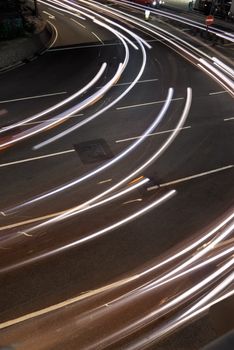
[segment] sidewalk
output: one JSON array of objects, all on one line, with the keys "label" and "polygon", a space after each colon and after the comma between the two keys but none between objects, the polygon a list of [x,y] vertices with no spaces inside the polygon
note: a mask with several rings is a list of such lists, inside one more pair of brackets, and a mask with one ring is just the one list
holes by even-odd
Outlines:
[{"label": "sidewalk", "polygon": [[53,35],[52,30],[47,23],[42,30],[38,33],[27,36],[21,37],[16,39],[6,40],[0,41],[0,72],[2,72],[26,62],[29,60],[31,60],[44,51],[50,44]]}]

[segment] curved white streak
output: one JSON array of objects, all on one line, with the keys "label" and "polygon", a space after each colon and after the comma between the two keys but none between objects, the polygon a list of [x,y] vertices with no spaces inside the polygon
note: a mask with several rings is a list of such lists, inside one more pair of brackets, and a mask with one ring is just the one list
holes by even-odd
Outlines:
[{"label": "curved white streak", "polygon": [[[153,289],[157,288],[171,280],[177,278],[179,272],[181,275],[185,274],[187,270],[185,272],[181,272],[185,268],[189,267],[193,263],[204,256],[216,246],[219,242],[223,240],[233,231],[230,227],[222,233],[222,237],[215,241],[212,246],[205,246],[207,247],[205,251],[201,250],[198,256],[198,254],[191,258],[187,260],[182,264],[181,264],[176,268],[168,273],[165,274],[161,277],[155,281],[150,283],[146,283],[145,285],[135,289],[120,297],[111,302],[116,302],[116,301],[136,293],[137,289],[141,294],[145,290]],[[150,268],[138,274],[131,277],[131,279],[138,279],[150,273],[175,260],[196,248],[205,241],[216,234],[220,230],[225,226],[230,223],[230,222],[234,217],[234,213],[229,216],[213,229],[191,244],[177,253],[164,260]]]},{"label": "curved white streak", "polygon": [[4,148],[23,140],[36,135],[44,131],[53,127],[57,124],[59,124],[67,119],[72,115],[79,112],[93,103],[102,96],[105,92],[109,90],[119,76],[122,69],[122,63],[120,63],[117,71],[112,79],[105,85],[99,90],[91,96],[87,98],[83,101],[72,107],[68,110],[57,115],[56,119],[51,119],[40,124],[28,130],[22,132],[14,137],[9,141],[0,144],[0,149]]},{"label": "curved white streak", "polygon": [[[183,318],[195,311],[201,307],[213,298],[229,285],[234,281],[234,272],[229,276],[221,283],[217,286],[210,292],[204,297],[200,300],[194,305],[190,308],[182,315],[181,315],[179,319]],[[232,259],[233,264],[234,263],[234,259]]]},{"label": "curved white streak", "polygon": [[[157,29],[169,35],[175,39],[179,41],[188,47],[202,55],[210,60],[212,60],[212,58],[208,55],[202,51],[198,49],[192,45],[188,43],[182,39],[166,31],[159,27],[157,27]],[[144,21],[140,19],[138,19],[138,22],[135,21],[135,17],[129,14],[126,14],[119,10],[115,9],[110,10],[108,7],[109,6],[101,5],[103,6],[110,12],[115,12],[122,15],[118,15],[121,17],[126,17],[126,15],[131,19],[130,21],[136,25],[143,27],[147,30],[150,30],[144,25],[140,25],[139,22],[144,23]],[[158,33],[155,32],[155,34],[160,36],[161,37],[165,40],[169,42],[173,45],[179,48],[180,47],[169,39],[164,37]],[[155,26],[150,23],[147,23],[148,26],[155,28]],[[196,57],[193,55],[187,51],[187,54],[188,54],[193,57]],[[91,1],[94,3],[95,3],[95,1]],[[186,52],[186,50],[182,50]],[[226,66],[229,68],[231,67]]]},{"label": "curved white streak", "polygon": [[[65,213],[56,217],[60,220],[63,220],[67,215],[73,212],[79,213],[79,210],[88,205],[95,202],[101,198],[107,195],[111,192],[115,190],[122,185],[133,178],[137,175],[144,169],[160,156],[169,146],[180,131],[182,126],[183,126],[188,114],[191,103],[192,96],[191,89],[188,88],[187,93],[187,99],[183,113],[181,118],[173,132],[164,144],[160,147],[158,151],[144,163],[139,167],[132,173],[120,181],[116,184],[100,194],[80,205],[79,205],[71,210],[66,211]],[[161,118],[165,113],[167,109],[166,102],[158,117],[156,120],[160,117]],[[16,208],[20,207],[25,204],[23,203]],[[49,223],[50,219],[46,222]]]},{"label": "curved white streak", "polygon": [[[110,11],[107,6],[103,5],[107,10],[108,11],[114,13],[118,16],[122,18],[124,18],[133,23],[137,26],[142,27],[150,32],[152,32],[163,39],[179,49],[179,50],[184,52],[191,57],[198,61],[200,58],[196,56],[187,50],[181,47],[170,39],[155,31],[155,25],[151,24],[152,23],[147,23],[147,26],[145,26],[144,21],[140,19],[139,18],[136,22],[135,17],[129,14],[126,14],[119,10],[115,9]],[[174,35],[159,27],[157,27],[157,29],[173,38],[187,47],[212,61],[212,57],[211,57],[203,52],[192,45]],[[211,76],[217,80],[220,83],[233,95],[233,88],[229,88],[229,81],[227,86],[219,80],[215,75],[211,74]],[[153,28],[154,28],[154,30],[150,30],[149,26]],[[199,67],[204,68],[202,67],[198,64]],[[95,4],[95,1],[91,1],[94,2]]]},{"label": "curved white streak", "polygon": [[[165,201],[173,196],[176,192],[175,190],[172,190],[165,195],[161,197],[149,205],[145,207],[137,212],[118,222],[108,227],[98,231],[81,239],[66,246],[66,248],[76,246],[97,237],[102,235],[127,223],[138,217],[158,205]],[[64,250],[64,247],[62,247],[61,250]]]},{"label": "curved white streak", "polygon": [[197,66],[210,76],[215,80],[222,86],[233,96],[234,92],[233,93],[233,89],[230,89],[229,86],[226,85],[223,80],[222,80],[217,76],[210,70],[209,69],[204,67],[203,65],[198,63]]},{"label": "curved white streak", "polygon": [[49,50],[52,46],[53,48],[53,46],[57,40],[58,36],[58,32],[57,29],[53,23],[48,20],[46,21],[51,25],[55,32],[55,37],[53,41],[48,48]]},{"label": "curved white streak", "polygon": [[[52,127],[57,124],[65,120],[73,114],[76,113],[86,107],[100,97],[105,92],[111,87],[112,83],[119,79],[120,76],[124,70],[128,62],[129,58],[129,51],[127,46],[122,38],[122,35],[118,31],[114,30],[109,27],[109,30],[113,32],[120,40],[123,44],[125,48],[125,56],[124,63],[119,65],[119,68],[114,77],[108,83],[92,96],[88,98],[83,102],[72,108],[67,113],[65,112],[60,114],[60,119],[59,117],[54,121],[50,123],[46,122],[43,123],[44,127],[40,125],[34,128],[30,129],[31,131],[22,132],[20,137],[19,135],[7,142],[0,144],[0,148],[4,148],[9,146],[17,142],[33,136]],[[73,13],[68,11],[62,10],[69,13],[73,15]],[[43,1],[40,2],[44,3]],[[6,131],[6,129],[3,130]]]},{"label": "curved white streak", "polygon": [[[135,50],[139,50],[139,49],[136,44],[133,44],[135,43],[131,41],[128,37],[121,33],[121,37],[132,46]],[[98,25],[110,30],[109,28],[111,28],[111,27],[105,24],[99,20],[95,19],[94,18],[93,22]],[[111,30],[114,31],[116,30],[112,28]]]},{"label": "curved white streak", "polygon": [[234,70],[226,64],[222,62],[222,61],[215,57],[212,57],[212,59],[215,65],[216,65],[227,73],[233,78],[234,76]]},{"label": "curved white streak", "polygon": [[97,74],[92,79],[92,80],[81,89],[74,94],[70,96],[62,101],[35,115],[25,119],[19,122],[17,122],[1,129],[0,130],[0,134],[20,126],[37,119],[61,107],[70,102],[81,95],[85,92],[97,82],[103,74],[106,69],[108,63],[104,62],[101,67]]},{"label": "curved white streak", "polygon": [[[46,1],[41,0],[37,0],[38,2],[57,10],[60,11],[70,14],[78,18],[80,16],[77,14],[73,14],[75,13],[64,9],[60,9],[62,8],[54,5],[56,3],[60,6],[62,6],[66,8],[71,8],[74,12],[74,8],[67,6],[64,4],[57,1],[51,1],[50,0],[46,2]],[[82,11],[76,11],[80,13],[81,13],[85,16],[91,20],[95,19],[95,17],[88,14]],[[50,3],[52,2],[52,4]]]},{"label": "curved white streak", "polygon": [[[147,129],[142,135],[141,137],[134,142],[127,148],[112,160],[106,163],[102,166],[87,174],[63,186],[61,186],[51,191],[37,197],[21,204],[3,212],[6,214],[10,212],[28,205],[34,203],[65,190],[74,186],[99,173],[117,162],[123,158],[136,148],[140,144],[145,140],[149,133],[151,133],[154,129],[160,122],[164,116],[170,105],[173,93],[173,89],[171,87],[168,92],[168,95],[165,103],[159,114],[153,123]],[[99,197],[100,198],[107,194],[113,190],[104,192],[106,193]],[[127,182],[127,180],[121,183],[121,184]],[[114,187],[117,188],[121,185]],[[94,198],[97,199],[97,197]]]},{"label": "curved white streak", "polygon": [[[207,31],[207,26],[200,23],[196,21],[186,18],[180,16],[175,14],[166,12],[162,10],[151,8],[150,11],[155,14],[164,17],[168,18],[187,25],[190,26],[200,29],[204,31]],[[220,36],[228,40],[229,41],[234,42],[233,35],[218,28],[209,28],[209,32],[210,32],[218,36]],[[145,10],[146,8],[147,7],[137,4],[132,4],[131,2],[123,0],[121,2],[125,3],[129,6],[127,7]],[[112,1],[115,2],[117,1]]]},{"label": "curved white streak", "polygon": [[118,68],[114,76],[110,81],[95,93],[81,102],[76,105],[72,107],[68,110],[57,115],[56,119],[51,119],[47,121],[42,122],[41,124],[23,132],[22,132],[14,137],[9,141],[0,144],[0,149],[7,147],[18,142],[26,139],[53,127],[69,118],[72,114],[79,112],[93,103],[98,99],[106,92],[108,91],[121,74],[123,67],[122,63],[120,63]]},{"label": "curved white streak", "polygon": [[[147,26],[145,25],[145,21],[139,18],[136,19],[134,16],[124,12],[116,9],[112,9],[110,10],[107,6],[103,4],[102,7],[105,7],[106,11],[112,13],[121,18],[127,19],[129,22],[133,23],[137,26],[143,28],[149,32],[150,32],[162,38],[162,39],[167,41],[178,48],[179,49],[181,49],[189,55],[197,59],[197,57],[193,55],[188,51],[183,48],[170,39],[169,39],[163,35],[157,32],[156,29],[161,31],[162,33],[166,34],[188,47],[207,58],[211,59],[211,57],[192,45],[182,39],[171,33],[165,30],[160,27],[156,27],[156,26],[148,22],[147,21]],[[154,28],[153,30],[148,27]]]},{"label": "curved white streak", "polygon": [[231,80],[222,73],[216,68],[211,65],[210,63],[205,60],[201,58],[200,57],[199,62],[202,64],[206,67],[213,73],[226,83],[230,88],[233,92],[234,88],[234,85],[233,80]]},{"label": "curved white streak", "polygon": [[[33,149],[38,149],[58,140],[61,138],[78,129],[82,126],[88,123],[96,118],[111,108],[115,105],[128,94],[131,89],[135,86],[141,77],[145,68],[146,62],[146,54],[144,48],[141,43],[140,41],[138,42],[141,47],[143,55],[143,62],[140,70],[136,77],[126,90],[121,94],[113,101],[92,115],[86,118],[80,122],[65,130],[51,138],[42,142],[39,144],[33,147]],[[107,26],[105,25],[103,24],[103,26]]]},{"label": "curved white streak", "polygon": [[[216,238],[207,245],[201,250],[183,263],[178,266],[174,269],[173,269],[168,273],[157,280],[151,284],[150,288],[152,289],[156,287],[160,283],[171,276],[172,276],[179,272],[179,271],[183,271],[183,269],[188,267],[190,265],[195,262],[199,259],[204,256],[210,251],[220,242],[226,238],[234,229],[234,222],[233,222]],[[207,234],[206,237],[207,239]]]},{"label": "curved white streak", "polygon": [[[45,221],[44,223],[45,225],[50,224],[56,221],[56,218],[60,221],[66,218],[67,215],[73,214],[78,214],[81,209],[107,195],[111,192],[115,190],[119,187],[138,174],[154,160],[158,158],[165,150],[171,143],[180,131],[182,126],[184,123],[187,117],[191,103],[192,97],[192,93],[190,87],[187,90],[187,98],[185,106],[181,118],[176,127],[171,135],[167,140],[154,155],[132,173],[116,184],[100,194],[87,201],[86,202],[66,211],[62,214],[51,220]],[[160,116],[161,119],[166,111],[166,102],[163,108],[160,113],[160,114],[156,120],[156,122]],[[20,206],[25,205],[24,203]],[[172,94],[170,97],[172,98]],[[149,133],[149,128],[148,131]]]},{"label": "curved white streak", "polygon": [[225,273],[232,267],[234,263],[234,259],[231,259],[217,270],[201,281],[181,294],[177,296],[166,304],[153,311],[140,319],[136,321],[131,323],[129,326],[119,330],[113,334],[108,337],[108,335],[103,341],[103,343],[111,343],[112,339],[117,338],[119,341],[122,337],[123,332],[125,337],[139,330],[144,324],[144,328],[145,327],[154,321],[159,317],[163,315],[177,307],[182,303],[186,302],[186,299],[191,298],[193,294],[197,293],[211,283],[213,283],[215,279],[220,278],[224,272]]},{"label": "curved white streak", "polygon": [[[204,314],[209,308],[216,304],[233,295],[234,295],[234,290],[230,290],[232,291],[225,293],[225,294],[199,309],[193,312],[187,316],[182,318],[178,317],[169,322],[164,326],[159,329],[155,329],[152,336],[148,336],[146,341],[145,337],[142,341],[138,340],[137,344],[132,346],[129,350],[137,350],[137,349],[141,350],[148,349],[149,345],[156,340],[177,329],[183,325],[189,323],[192,319],[197,318],[200,314]],[[227,279],[229,278],[228,276]]]},{"label": "curved white streak", "polygon": [[234,218],[234,213],[230,215],[218,225],[213,229],[207,233],[203,234],[201,238],[197,240],[193,243],[188,246],[177,253],[171,256],[163,261],[140,274],[142,276],[151,272],[159,268],[168,263],[169,263],[183,255],[184,255],[192,250],[197,247],[208,239],[213,236],[226,225]]},{"label": "curved white streak", "polygon": [[[103,200],[90,205],[85,206],[81,209],[77,211],[77,207],[66,210],[62,213],[60,213],[53,218],[49,220],[25,230],[24,229],[24,233],[29,233],[36,230],[54,223],[56,223],[62,220],[63,219],[67,219],[75,215],[80,214],[88,210],[98,207],[114,200],[132,191],[141,186],[149,181],[149,180],[150,179],[146,178],[133,185],[132,185],[126,189],[123,190]],[[1,226],[0,229],[1,231]]]},{"label": "curved white streak", "polygon": [[137,218],[141,215],[145,213],[159,205],[173,196],[177,192],[174,190],[172,190],[167,193],[149,205],[129,216],[107,227],[87,236],[65,245],[61,247],[57,248],[52,251],[47,252],[32,258],[27,259],[19,263],[5,267],[6,268],[0,268],[0,273],[11,271],[13,269],[18,268],[37,261],[50,256],[71,248],[76,247],[80,245],[103,235],[110,231],[111,231]]},{"label": "curved white streak", "polygon": [[[194,266],[193,266],[178,274],[174,274],[173,276],[168,278],[161,282],[157,282],[156,286],[154,286],[158,288],[160,287],[186,275],[191,273],[192,272],[202,268],[203,267],[221,258],[222,257],[224,257],[229,254],[234,252],[234,247],[231,247],[212,257]],[[147,288],[147,291],[151,290],[151,288]],[[151,284],[149,284],[149,287],[151,287]]]},{"label": "curved white streak", "polygon": [[[121,300],[125,300],[123,301],[126,302],[126,298],[128,298],[133,295],[136,296],[138,290],[138,295],[142,294],[142,293],[151,291],[153,289],[157,289],[163,286],[191,273],[194,271],[198,270],[207,265],[208,265],[213,262],[234,252],[234,247],[232,247],[225,250],[218,254],[213,256],[202,262],[185,270],[185,271],[178,273],[171,277],[167,275],[165,280],[161,282],[156,281],[158,282],[157,283],[152,289],[152,282],[139,287],[117,298],[108,302],[109,305],[112,305]],[[140,273],[131,277],[130,276],[130,281],[138,279],[146,274],[144,273]]]},{"label": "curved white streak", "polygon": [[[86,7],[84,7],[75,3],[72,2],[72,4],[69,0],[65,0],[62,2],[58,0],[56,1],[54,1],[62,7],[73,10],[74,12],[75,8],[76,8],[76,11],[81,11],[79,12],[85,13],[88,11],[88,12],[93,14],[97,17],[98,17],[104,21],[115,26],[116,27],[122,30],[130,35],[136,39],[134,40],[141,41],[147,48],[151,48],[151,47],[147,41],[142,38],[138,35],[132,31],[129,30],[123,26],[93,11]],[[97,23],[98,19],[97,21],[95,17],[89,15],[92,19],[94,23]],[[134,43],[130,42],[130,43],[133,47],[135,46]],[[81,7],[84,10],[82,11],[80,10]],[[69,5],[65,4],[65,2],[69,4],[71,5]],[[99,21],[100,23],[102,24],[104,23]],[[86,2],[81,1],[81,2],[85,3]],[[123,37],[127,40],[125,36]],[[103,9],[99,7],[101,10]],[[84,11],[86,11],[86,12],[82,12]],[[50,1],[52,0],[48,0]]]}]

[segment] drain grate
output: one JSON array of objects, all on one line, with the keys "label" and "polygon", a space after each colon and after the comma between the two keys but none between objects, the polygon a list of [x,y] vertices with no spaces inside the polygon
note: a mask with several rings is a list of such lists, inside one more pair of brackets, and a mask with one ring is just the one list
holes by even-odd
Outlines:
[{"label": "drain grate", "polygon": [[75,144],[74,147],[79,156],[81,160],[84,164],[88,164],[102,161],[107,160],[113,157],[113,153],[112,153],[110,148],[107,143],[104,139],[94,139],[96,140],[92,140]]}]

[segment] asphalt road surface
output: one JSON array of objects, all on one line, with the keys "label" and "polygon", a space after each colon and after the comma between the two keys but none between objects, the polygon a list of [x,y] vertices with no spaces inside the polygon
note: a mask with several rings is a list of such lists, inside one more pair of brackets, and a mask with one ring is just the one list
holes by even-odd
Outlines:
[{"label": "asphalt road surface", "polygon": [[[77,13],[49,1],[40,3],[41,12],[54,26],[54,44],[42,56],[20,67],[0,75],[0,150],[0,176],[1,182],[0,205],[0,251],[0,346],[11,345],[13,349],[142,349],[153,344],[157,350],[157,340],[177,329],[176,324],[168,332],[164,323],[177,321],[181,314],[203,297],[208,296],[202,307],[231,291],[232,252],[234,176],[233,149],[233,71],[221,70],[224,78],[195,58],[195,52],[180,43],[176,47],[166,39],[173,34],[191,44],[193,40],[184,32],[154,18],[144,26],[160,26],[169,32],[164,39],[122,18],[88,4]],[[95,77],[103,63],[107,65],[103,74],[88,90],[48,113],[4,131],[9,126],[31,117],[63,101],[79,91]],[[122,28],[108,29],[109,22],[102,26],[91,18],[89,9],[135,33],[143,40],[143,44]],[[152,286],[167,274],[172,277],[174,267],[185,274],[167,286],[155,291]],[[148,270],[203,237],[201,242],[165,266]],[[108,8],[130,14],[140,22],[142,14],[134,9],[113,5]],[[44,146],[44,142],[80,122],[85,125]],[[187,291],[188,295],[177,306],[169,305],[171,300]],[[212,49],[195,41],[194,46],[206,54]],[[129,92],[114,104],[138,75],[138,80]],[[115,74],[128,55],[129,59],[123,73]],[[88,122],[87,118],[107,107],[105,111]],[[99,94],[112,78],[113,82],[107,90]],[[168,314],[159,308],[168,303]],[[204,267],[205,261],[212,258],[211,265]],[[195,272],[187,274],[186,269],[194,267]],[[185,263],[200,253],[199,259]],[[59,121],[72,108],[71,115]],[[208,293],[221,287],[214,296]],[[215,235],[204,238],[213,229]],[[159,318],[147,318],[158,312]],[[161,122],[155,122],[161,112]],[[69,6],[76,8],[74,0]],[[38,131],[44,124],[46,130]],[[196,343],[189,349],[197,349]],[[147,131],[154,122],[156,126]],[[79,108],[86,101],[85,108]]]}]

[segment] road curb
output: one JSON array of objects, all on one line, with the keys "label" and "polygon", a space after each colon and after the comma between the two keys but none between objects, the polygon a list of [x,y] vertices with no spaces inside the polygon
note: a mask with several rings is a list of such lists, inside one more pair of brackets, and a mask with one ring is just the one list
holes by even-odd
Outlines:
[{"label": "road curb", "polygon": [[[39,33],[35,34],[26,41],[25,42],[25,47],[27,44],[27,48],[25,48],[25,56],[23,52],[21,55],[21,59],[14,62],[14,60],[12,57],[12,63],[7,65],[0,68],[0,73],[4,73],[8,71],[16,68],[26,63],[30,62],[34,60],[46,52],[50,46],[54,39],[55,33],[53,27],[47,22],[43,30]],[[26,50],[31,50],[30,55],[26,54]],[[4,55],[4,52],[1,54]],[[21,44],[21,48],[22,50],[22,46]],[[10,58],[8,61],[9,62]]]}]

